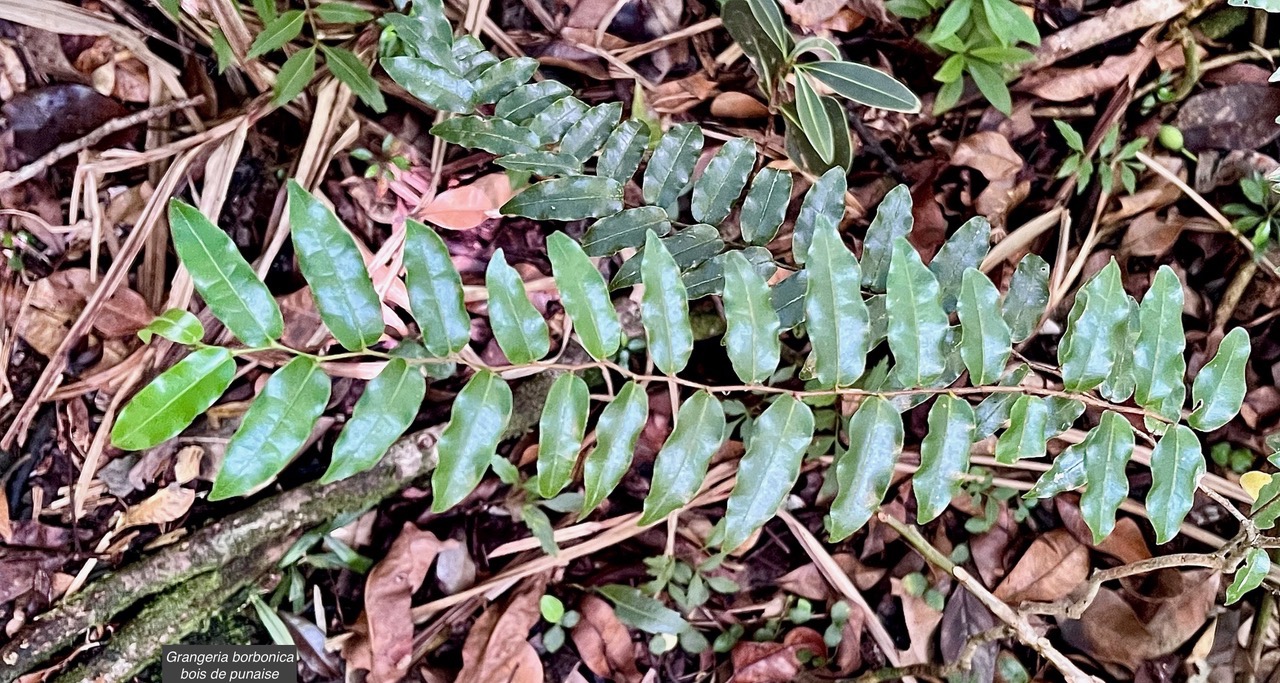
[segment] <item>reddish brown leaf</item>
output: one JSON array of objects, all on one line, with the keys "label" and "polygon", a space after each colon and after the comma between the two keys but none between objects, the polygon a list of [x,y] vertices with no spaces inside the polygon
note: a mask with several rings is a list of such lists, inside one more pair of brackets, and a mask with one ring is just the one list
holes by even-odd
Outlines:
[{"label": "reddish brown leaf", "polygon": [[1055,529],[1037,538],[993,593],[1006,602],[1015,603],[1029,601],[1051,601],[1064,597],[1089,576],[1089,550],[1064,529]]},{"label": "reddish brown leaf", "polygon": [[540,618],[539,601],[544,591],[546,579],[542,575],[526,580],[506,604],[497,604],[489,606],[473,626],[465,641],[462,654],[463,666],[455,683],[494,683],[542,681],[540,661],[537,668],[537,679],[531,678],[533,667],[526,651],[533,651],[527,641],[530,631]]},{"label": "reddish brown leaf", "polygon": [[1172,214],[1165,218],[1160,218],[1153,211],[1139,216],[1130,223],[1122,241],[1121,252],[1136,256],[1161,256],[1173,247],[1185,226],[1185,220],[1180,216]]},{"label": "reddish brown leaf", "polygon": [[454,230],[469,230],[478,226],[488,219],[498,217],[498,210],[513,194],[509,179],[505,173],[495,173],[481,177],[468,185],[447,190],[439,194],[425,207],[417,213],[417,217],[424,221],[443,228]]},{"label": "reddish brown leaf", "polygon": [[578,606],[582,618],[570,633],[578,652],[587,668],[598,676],[612,679],[621,683],[638,683],[643,679],[636,666],[634,646],[629,632],[617,617],[612,607],[604,600],[594,595],[587,595]]},{"label": "reddish brown leaf", "polygon": [[400,680],[407,672],[413,649],[413,619],[411,613],[412,595],[421,584],[435,559],[440,543],[434,534],[420,529],[407,522],[384,558],[370,571],[365,588],[365,617],[368,625],[368,644],[372,653],[369,683],[391,682]]},{"label": "reddish brown leaf", "polygon": [[731,683],[789,683],[794,680],[803,667],[798,655],[801,649],[825,658],[827,651],[823,638],[818,632],[806,627],[799,627],[787,633],[782,643],[745,641],[737,643],[731,654],[734,672]]}]

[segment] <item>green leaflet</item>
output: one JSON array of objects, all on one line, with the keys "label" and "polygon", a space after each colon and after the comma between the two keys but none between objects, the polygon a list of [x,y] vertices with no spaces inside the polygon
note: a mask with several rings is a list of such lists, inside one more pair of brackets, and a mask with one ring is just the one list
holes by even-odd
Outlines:
[{"label": "green leaflet", "polygon": [[1028,254],[1019,262],[1011,279],[1002,304],[1001,313],[1011,331],[1011,337],[1014,342],[1024,341],[1035,333],[1048,302],[1050,268],[1044,260],[1035,254]]},{"label": "green leaflet", "polygon": [[1226,606],[1237,602],[1247,594],[1260,586],[1269,573],[1271,566],[1271,561],[1266,549],[1260,548],[1250,548],[1246,553],[1242,565],[1237,571],[1235,577],[1226,592]]},{"label": "green leaflet", "polygon": [[893,473],[904,443],[904,427],[901,415],[889,400],[876,396],[868,396],[850,419],[848,429],[850,448],[839,455],[835,463],[835,473],[838,484],[838,493],[832,504],[827,526],[831,542],[837,542],[849,537],[864,526],[879,507],[891,484]]},{"label": "green leaflet", "polygon": [[798,264],[805,264],[810,251],[810,244],[814,239],[814,233],[821,216],[830,219],[838,229],[844,217],[844,195],[847,189],[847,182],[842,168],[832,168],[824,173],[812,187],[807,191],[795,222],[792,247],[793,256]]},{"label": "green leaflet", "polygon": [[633,119],[620,123],[610,135],[602,148],[596,165],[597,175],[614,179],[620,183],[624,183],[634,175],[648,146],[649,130],[645,123]]},{"label": "green leaflet", "polygon": [[886,295],[882,294],[873,294],[866,298],[865,303],[868,309],[870,330],[869,334],[870,340],[870,348],[874,348],[887,339],[888,335],[888,317]]},{"label": "green leaflet", "polygon": [[551,499],[561,492],[571,481],[574,468],[583,442],[589,405],[589,390],[584,380],[571,373],[565,373],[556,379],[549,390],[539,423],[539,440],[537,462],[537,494],[545,499]]},{"label": "green leaflet", "polygon": [[[463,35],[453,41],[451,53],[458,66],[458,72],[471,81],[475,81],[483,71],[500,60],[490,52],[484,49],[483,44],[473,35]],[[438,11],[433,8],[431,11]]]},{"label": "green leaflet", "polygon": [[388,362],[386,366],[367,386],[353,409],[351,416],[334,445],[331,463],[320,482],[328,484],[372,468],[399,437],[408,429],[422,404],[426,388],[425,379],[416,367],[410,367],[404,359],[397,358]]},{"label": "green leaflet", "polygon": [[1083,402],[1070,398],[1055,396],[1050,396],[1045,399],[1050,413],[1049,430],[1046,434],[1046,438],[1052,438],[1068,430],[1083,413],[1085,409]]},{"label": "green leaflet", "polygon": [[1114,527],[1116,511],[1127,496],[1129,488],[1125,467],[1131,458],[1134,446],[1134,432],[1128,421],[1121,415],[1112,411],[1105,411],[1097,427],[1090,431],[1081,444],[1088,485],[1080,500],[1080,507],[1084,520],[1092,532],[1095,543],[1099,543],[1109,535]]},{"label": "green leaflet", "polygon": [[1139,308],[1139,330],[1133,356],[1133,374],[1135,381],[1135,398],[1138,404],[1175,421],[1180,418],[1180,410],[1185,398],[1185,340],[1182,321],[1184,296],[1181,284],[1173,270],[1167,266],[1160,267]]},{"label": "green leaflet", "polygon": [[1045,454],[1049,435],[1050,408],[1043,398],[1030,395],[1020,395],[1015,401],[1010,412],[1010,426],[999,438],[996,446],[995,457],[1002,464],[1013,464],[1022,459],[1041,457]]},{"label": "green leaflet", "polygon": [[726,551],[739,547],[757,530],[772,518],[798,478],[803,457],[812,440],[815,426],[813,413],[808,406],[788,394],[783,394],[753,422],[750,439],[738,468],[737,480],[727,503],[722,546]]},{"label": "green leaflet", "polygon": [[500,210],[505,215],[521,216],[537,220],[556,220],[569,221],[610,215],[623,211],[622,187],[618,182],[608,178],[585,176],[574,176],[544,180],[534,184],[505,203]]},{"label": "green leaflet", "polygon": [[641,318],[648,342],[648,349],[652,361],[663,373],[673,376],[685,367],[692,352],[694,339],[690,323],[686,288],[681,280],[679,267],[667,248],[654,233],[648,233],[641,268],[641,277],[644,288],[641,303]]},{"label": "green leaflet", "polygon": [[[1012,405],[1019,395],[1011,392],[998,392],[989,395],[979,403],[975,410],[975,441],[979,441],[992,435],[1008,420]],[[1017,386],[1024,379],[1031,369],[1025,364],[1021,364],[1013,370],[1002,377],[998,382],[998,386]]]},{"label": "green leaflet", "polygon": [[315,73],[317,48],[313,46],[299,51],[290,56],[283,64],[277,77],[275,87],[275,93],[272,99],[272,105],[279,106],[290,102],[295,98],[309,85]]},{"label": "green leaflet", "polygon": [[377,83],[373,78],[367,65],[363,63],[356,54],[344,48],[318,43],[319,47],[325,58],[325,62],[331,73],[343,83],[367,105],[376,112],[386,112],[385,100]]},{"label": "green leaflet", "polygon": [[1118,264],[1113,260],[1080,289],[1068,318],[1066,328],[1057,354],[1062,371],[1064,388],[1068,391],[1088,391],[1101,385],[1111,373],[1121,354],[1130,354],[1127,346],[1129,315],[1129,298],[1122,287]]},{"label": "green leaflet", "polygon": [[496,158],[494,162],[503,168],[508,170],[528,172],[537,176],[550,177],[581,174],[582,168],[582,162],[566,154],[552,152],[542,150],[532,152],[512,154]]},{"label": "green leaflet", "polygon": [[913,223],[912,208],[913,204],[909,189],[904,185],[898,185],[888,192],[881,202],[869,227],[863,244],[862,265],[862,286],[876,292],[885,292],[894,241],[910,234]]},{"label": "green leaflet", "polygon": [[339,344],[350,350],[364,349],[378,342],[384,331],[381,300],[374,288],[367,268],[354,239],[329,208],[291,179],[288,184],[290,229],[300,269],[311,288],[312,295],[323,321]]},{"label": "green leaflet", "polygon": [[245,56],[245,60],[252,60],[269,52],[279,49],[299,35],[303,26],[305,15],[301,10],[289,10],[282,13],[275,19],[266,23],[261,33],[256,36]]},{"label": "green leaflet", "polygon": [[698,391],[680,406],[676,418],[675,426],[656,457],[650,491],[644,502],[643,512],[638,524],[642,526],[656,522],[692,500],[705,478],[710,461],[726,438],[727,426],[723,409],[719,401],[705,391]]},{"label": "green leaflet", "polygon": [[833,134],[833,154],[830,162],[824,161],[809,141],[808,135],[803,129],[794,105],[788,102],[778,106],[784,121],[784,143],[787,156],[797,162],[800,167],[818,173],[837,168],[847,172],[853,160],[853,148],[848,125],[848,113],[841,102],[834,97],[818,96],[823,110],[830,124]]},{"label": "green leaflet", "polygon": [[489,466],[510,417],[513,399],[510,388],[497,374],[483,370],[476,373],[466,384],[453,403],[450,422],[440,436],[437,447],[439,462],[432,476],[433,503],[432,512],[443,512],[456,505],[472,492],[482,479]]},{"label": "green leaflet", "polygon": [[[453,53],[454,43],[451,27],[443,11],[443,4],[438,0],[432,0],[427,2],[415,2],[411,14],[386,13],[381,16],[394,28],[396,33],[415,54],[435,65],[439,65],[453,73],[462,73]],[[387,60],[380,60],[385,64]]]},{"label": "green leaflet", "polygon": [[920,112],[921,102],[907,87],[890,76],[876,69],[857,63],[842,61],[806,62],[797,66],[829,87],[839,95],[858,103],[877,108],[910,113]]},{"label": "green leaflet", "polygon": [[964,270],[957,307],[962,333],[960,352],[973,386],[982,386],[994,383],[1002,374],[1012,352],[1010,329],[999,313],[999,292],[982,272],[974,268]]},{"label": "green leaflet", "polygon": [[[713,258],[723,250],[724,242],[720,239],[718,229],[704,224],[696,224],[660,240],[670,253],[679,269],[684,271],[699,265]],[[610,287],[615,290],[639,283],[644,252],[642,248],[636,255],[624,262],[610,283]]]},{"label": "green leaflet", "polygon": [[579,99],[573,96],[569,96],[556,101],[540,112],[528,123],[528,127],[535,135],[539,144],[548,144],[560,140],[569,129],[586,114],[590,107]]},{"label": "green leaflet", "polygon": [[249,346],[267,346],[283,333],[283,319],[276,301],[226,233],[213,224],[194,207],[174,198],[169,204],[169,223],[175,251],[190,273],[193,285],[214,315],[238,338]]},{"label": "green leaflet", "polygon": [[513,57],[487,67],[474,82],[475,90],[472,103],[477,105],[493,103],[530,79],[540,66],[537,60],[527,57]]},{"label": "green leaflet", "polygon": [[766,249],[761,247],[747,247],[739,250],[735,249],[721,253],[682,273],[682,280],[686,286],[688,296],[691,301],[707,296],[724,294],[724,259],[731,253],[737,253],[743,256],[757,275],[766,280],[777,272],[777,265],[772,262],[772,254]]},{"label": "green leaflet", "polygon": [[703,146],[704,138],[701,128],[695,124],[685,123],[673,126],[660,140],[649,161],[643,177],[642,187],[644,203],[670,210],[687,187],[698,156]]},{"label": "green leaflet", "polygon": [[489,294],[489,320],[495,338],[499,346],[513,365],[528,364],[545,356],[550,350],[549,332],[545,320],[528,299],[524,284],[518,272],[507,263],[503,249],[498,249],[492,256],[487,267],[485,283]]},{"label": "green leaflet", "polygon": [[642,593],[639,589],[623,585],[605,585],[595,589],[614,604],[617,618],[627,625],[650,634],[681,634],[691,627],[676,611],[666,607],[656,599]]},{"label": "green leaflet", "polygon": [[770,300],[770,290],[765,280],[759,275],[740,251],[728,251],[723,256],[724,284],[723,302],[727,328],[724,338],[726,349],[736,374],[746,384],[764,383],[775,371],[780,357],[780,322]]},{"label": "green leaflet", "polygon": [[582,239],[582,247],[589,256],[603,257],[612,255],[625,248],[638,248],[643,246],[647,233],[651,231],[661,237],[670,232],[671,226],[666,211],[659,207],[645,206],[625,210],[597,221],[589,228]]},{"label": "green leaflet", "polygon": [[938,284],[933,275],[922,263],[917,252],[905,238],[899,238],[894,242],[887,282],[886,303],[888,340],[895,362],[894,376],[901,386],[910,388],[927,386],[941,376],[945,369],[944,341],[948,327],[948,317],[940,305]]},{"label": "green leaflet", "polygon": [[1146,508],[1156,534],[1157,543],[1164,544],[1176,536],[1185,517],[1192,507],[1196,489],[1206,470],[1201,444],[1193,431],[1187,427],[1179,424],[1166,431],[1153,450],[1151,458],[1152,486],[1147,495]]},{"label": "green leaflet", "polygon": [[355,6],[342,2],[327,2],[316,5],[313,9],[317,17],[323,21],[342,24],[352,24],[373,21],[374,15]]},{"label": "green leaflet", "polygon": [[594,154],[605,142],[611,131],[619,122],[622,111],[622,105],[619,101],[592,107],[568,130],[560,141],[560,152],[580,161],[584,161]]},{"label": "green leaflet", "polygon": [[1123,342],[1125,353],[1119,354],[1108,376],[1098,388],[1098,392],[1105,398],[1113,403],[1124,403],[1132,396],[1135,386],[1133,371],[1133,355],[1132,350],[1136,344],[1139,334],[1139,305],[1133,297],[1126,295],[1125,299],[1128,307]]},{"label": "green leaflet", "polygon": [[1073,444],[1061,452],[1054,460],[1049,470],[1043,473],[1031,490],[1024,494],[1023,499],[1038,499],[1051,498],[1061,493],[1078,489],[1087,483],[1087,474],[1083,444]]},{"label": "green leaflet", "polygon": [[235,362],[230,350],[218,347],[209,347],[193,352],[153,380],[133,397],[120,413],[112,427],[111,436],[112,445],[123,450],[140,450],[153,447],[177,435],[210,407],[230,385],[235,375]]},{"label": "green leaflet", "polygon": [[805,321],[805,309],[809,275],[807,270],[801,270],[770,287],[770,295],[771,304],[778,315],[782,330],[791,330]]},{"label": "green leaflet", "polygon": [[223,462],[208,498],[212,501],[247,495],[267,484],[288,464],[305,444],[330,397],[330,379],[313,359],[297,357],[271,375],[260,395],[253,400],[240,425],[228,443]]},{"label": "green leaflet", "polygon": [[583,473],[585,494],[580,518],[584,517],[596,508],[616,487],[630,467],[637,440],[647,421],[648,413],[648,398],[643,388],[634,382],[627,382],[619,391],[617,395],[601,413],[596,425],[596,447],[585,459]]},{"label": "green leaflet", "polygon": [[869,315],[859,290],[860,272],[857,260],[844,244],[837,232],[836,223],[828,217],[820,216],[809,248],[808,279],[804,307],[808,332],[812,344],[816,379],[824,387],[843,387],[852,385],[863,372],[868,349]]},{"label": "green leaflet", "polygon": [[1250,351],[1250,339],[1245,328],[1235,328],[1223,338],[1213,359],[1202,368],[1195,378],[1192,389],[1192,402],[1194,410],[1186,421],[1192,428],[1204,432],[1215,430],[1225,425],[1239,412],[1246,392],[1245,373]]},{"label": "green leaflet", "polygon": [[832,163],[835,153],[835,135],[832,122],[828,117],[821,99],[806,76],[801,72],[795,74],[795,104],[798,121],[806,138],[823,163]]},{"label": "green leaflet", "polygon": [[991,226],[985,217],[977,216],[965,222],[943,245],[929,265],[929,269],[937,278],[940,288],[943,309],[948,313],[955,312],[965,272],[969,268],[978,269],[990,249],[990,238]]},{"label": "green leaflet", "polygon": [[411,219],[406,221],[406,231],[403,258],[406,275],[406,285],[411,311],[422,333],[424,347],[431,356],[439,358],[449,356],[463,349],[470,339],[470,320],[464,304],[464,294],[460,276],[453,264],[445,244],[436,232],[420,222]]},{"label": "green leaflet", "polygon": [[691,208],[694,219],[702,223],[717,225],[724,221],[743,190],[756,160],[756,147],[754,142],[745,138],[735,138],[726,142],[714,155],[694,185]]},{"label": "green leaflet", "polygon": [[605,280],[580,246],[563,232],[551,233],[547,240],[548,255],[552,264],[553,274],[561,295],[561,301],[585,350],[595,359],[603,360],[613,355],[621,343],[622,329]]},{"label": "green leaflet", "polygon": [[191,346],[199,343],[204,335],[204,328],[197,317],[184,309],[174,308],[166,311],[152,320],[146,327],[138,331],[139,338],[145,343],[149,343],[153,336],[157,335],[176,343]]},{"label": "green leaflet", "polygon": [[765,245],[772,241],[784,219],[787,207],[790,201],[793,180],[790,172],[772,168],[763,168],[754,178],[743,203],[740,218],[740,223],[743,239],[751,245]]},{"label": "green leaflet", "polygon": [[[775,38],[767,31],[755,17],[748,0],[726,0],[721,6],[720,13],[726,29],[730,35],[741,47],[759,76],[763,84],[762,91],[771,92],[779,76],[789,48],[779,48]],[[791,40],[787,37],[781,37],[782,41]]]},{"label": "green leaflet", "polygon": [[567,86],[553,79],[520,85],[496,102],[494,114],[518,124],[525,123],[557,101],[572,95],[572,90]]},{"label": "green leaflet", "polygon": [[933,520],[943,512],[959,490],[962,476],[968,471],[975,419],[974,411],[964,399],[947,394],[939,396],[928,415],[928,433],[923,439],[920,449],[921,465],[913,476],[913,487],[918,505],[917,522],[923,524]]},{"label": "green leaflet", "polygon": [[449,118],[433,126],[430,130],[431,134],[447,142],[471,149],[479,149],[497,155],[502,155],[534,151],[540,145],[540,141],[533,131],[502,118],[471,115]]},{"label": "green leaflet", "polygon": [[473,110],[472,101],[475,92],[471,82],[436,65],[425,59],[401,56],[381,59],[380,63],[390,76],[413,96],[435,109],[455,113],[466,113]]}]

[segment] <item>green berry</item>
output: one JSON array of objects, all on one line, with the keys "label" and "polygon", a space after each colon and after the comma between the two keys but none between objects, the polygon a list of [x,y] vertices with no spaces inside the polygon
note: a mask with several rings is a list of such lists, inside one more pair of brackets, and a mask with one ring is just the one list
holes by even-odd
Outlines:
[{"label": "green berry", "polygon": [[1158,134],[1158,141],[1164,147],[1172,151],[1179,151],[1183,149],[1184,145],[1184,137],[1182,132],[1176,127],[1169,125],[1164,125],[1160,127]]}]

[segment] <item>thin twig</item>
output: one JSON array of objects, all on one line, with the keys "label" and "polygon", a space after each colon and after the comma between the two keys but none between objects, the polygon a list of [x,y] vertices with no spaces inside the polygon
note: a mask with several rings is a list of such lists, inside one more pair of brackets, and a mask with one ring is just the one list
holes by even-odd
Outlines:
[{"label": "thin twig", "polygon": [[912,676],[917,676],[935,679],[948,679],[952,676],[970,671],[973,665],[973,660],[980,648],[984,645],[1012,636],[1012,632],[1007,625],[1002,625],[974,634],[967,639],[959,655],[955,661],[945,664],[925,663],[883,668],[871,671],[852,679],[840,679],[835,683],[878,683],[885,681],[897,680]]}]

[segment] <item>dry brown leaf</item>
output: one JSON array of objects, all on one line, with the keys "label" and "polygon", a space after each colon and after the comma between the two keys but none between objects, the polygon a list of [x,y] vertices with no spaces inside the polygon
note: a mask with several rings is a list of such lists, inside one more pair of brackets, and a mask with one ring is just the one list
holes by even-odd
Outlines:
[{"label": "dry brown leaf", "polygon": [[744,93],[731,91],[719,94],[711,101],[710,110],[713,116],[719,117],[739,119],[762,118],[768,116],[768,107],[757,99]]},{"label": "dry brown leaf", "polygon": [[1194,153],[1208,149],[1259,149],[1280,136],[1280,130],[1273,122],[1280,114],[1280,93],[1267,84],[1239,83],[1201,92],[1184,101],[1173,122],[1183,133],[1186,148]]},{"label": "dry brown leaf", "polygon": [[1127,517],[1117,519],[1116,525],[1111,534],[1100,544],[1094,544],[1092,532],[1084,520],[1077,501],[1074,497],[1064,496],[1055,499],[1055,507],[1067,531],[1081,544],[1108,554],[1124,563],[1128,563],[1149,559],[1152,555],[1142,531],[1134,519]]},{"label": "dry brown leaf", "polygon": [[665,82],[646,93],[652,110],[660,114],[676,114],[685,112],[710,98],[717,93],[717,82],[700,72],[687,77]]},{"label": "dry brown leaf", "polygon": [[[970,592],[958,586],[947,600],[940,631],[940,648],[944,662],[951,663],[959,660],[969,638],[995,627],[997,623],[996,618],[988,608]],[[966,681],[989,683],[994,679],[998,646],[994,641],[981,645],[971,659]]]},{"label": "dry brown leaf", "polygon": [[1089,576],[1089,549],[1082,544],[1069,532],[1064,529],[1056,529],[1036,538],[1014,567],[994,591],[996,597],[1013,604],[1026,601],[1052,601],[1064,597]]},{"label": "dry brown leaf", "polygon": [[[839,593],[833,589],[823,575],[821,570],[816,564],[811,562],[795,569],[775,581],[775,585],[785,592],[812,600],[826,601],[840,598]],[[851,553],[838,553],[831,556],[843,572],[851,578],[858,589],[866,590],[880,581],[887,569],[869,567],[863,564]]]},{"label": "dry brown leaf", "polygon": [[406,523],[385,557],[370,571],[366,581],[365,592],[364,617],[367,621],[368,640],[367,645],[371,653],[371,669],[367,680],[371,683],[390,683],[401,680],[407,672],[412,655],[414,626],[411,611],[413,594],[421,584],[435,559],[440,543],[434,534],[420,529],[411,523]]},{"label": "dry brown leaf", "polygon": [[476,581],[476,566],[466,545],[454,539],[449,539],[442,542],[437,561],[435,574],[437,581],[445,595],[451,595],[471,587]]},{"label": "dry brown leaf", "polygon": [[117,526],[117,530],[138,526],[153,524],[163,524],[175,521],[186,514],[195,500],[195,491],[181,486],[176,482],[169,485],[125,511]]},{"label": "dry brown leaf", "polygon": [[976,199],[975,209],[997,228],[1002,228],[1008,215],[1029,193],[1030,183],[1026,180],[1019,182],[1018,176],[1024,166],[1024,160],[1012,147],[1007,138],[995,131],[983,131],[969,136],[959,141],[952,155],[951,164],[958,166],[965,166],[975,169],[987,179],[988,185]]},{"label": "dry brown leaf", "polygon": [[1139,46],[1135,51],[1125,55],[1115,55],[1105,58],[1101,65],[1093,65],[1077,68],[1051,68],[1036,72],[1021,81],[1017,90],[1026,91],[1046,100],[1057,102],[1068,102],[1093,96],[1112,89],[1128,78],[1133,78],[1141,73],[1140,67],[1151,59],[1152,55],[1149,49]]},{"label": "dry brown leaf", "polygon": [[901,603],[904,622],[911,641],[909,649],[900,655],[901,664],[924,663],[933,661],[932,650],[933,636],[943,616],[942,612],[935,610],[921,597],[913,595],[904,590],[900,579],[894,578],[890,581],[891,594],[897,597]]},{"label": "dry brown leaf", "polygon": [[729,683],[789,683],[794,680],[804,666],[797,655],[802,649],[816,656],[826,657],[827,649],[822,637],[818,632],[806,627],[799,627],[788,632],[781,643],[743,641],[738,643],[731,652],[734,673]]},{"label": "dry brown leaf", "polygon": [[537,679],[528,678],[532,664],[528,660],[526,651],[531,649],[527,641],[530,631],[540,618],[539,601],[544,592],[546,577],[541,575],[526,580],[506,604],[492,604],[477,621],[465,640],[462,653],[463,666],[455,683],[494,683],[542,680],[541,666],[539,662]]},{"label": "dry brown leaf", "polygon": [[800,3],[789,0],[780,0],[783,8],[792,21],[801,27],[810,31],[837,31],[846,32],[851,31],[861,25],[868,18],[851,8],[846,0],[804,0]]},{"label": "dry brown leaf", "polygon": [[1139,216],[1130,223],[1124,235],[1121,246],[1121,252],[1134,256],[1146,257],[1163,255],[1176,243],[1186,223],[1182,217],[1173,213],[1162,219],[1152,211]]},{"label": "dry brown leaf", "polygon": [[201,466],[206,450],[200,445],[188,445],[179,450],[175,457],[175,479],[177,483],[182,484],[188,483],[200,475]]},{"label": "dry brown leaf", "polygon": [[586,595],[577,608],[582,617],[570,633],[578,652],[587,668],[600,677],[613,679],[619,683],[639,683],[642,677],[637,668],[635,657],[635,649],[629,632],[617,617],[612,607],[604,600],[594,595]]},{"label": "dry brown leaf", "polygon": [[499,216],[498,209],[514,195],[506,173],[495,173],[481,177],[468,185],[447,190],[439,194],[425,207],[417,213],[417,217],[436,226],[452,230],[468,230],[476,228],[487,220]]}]

